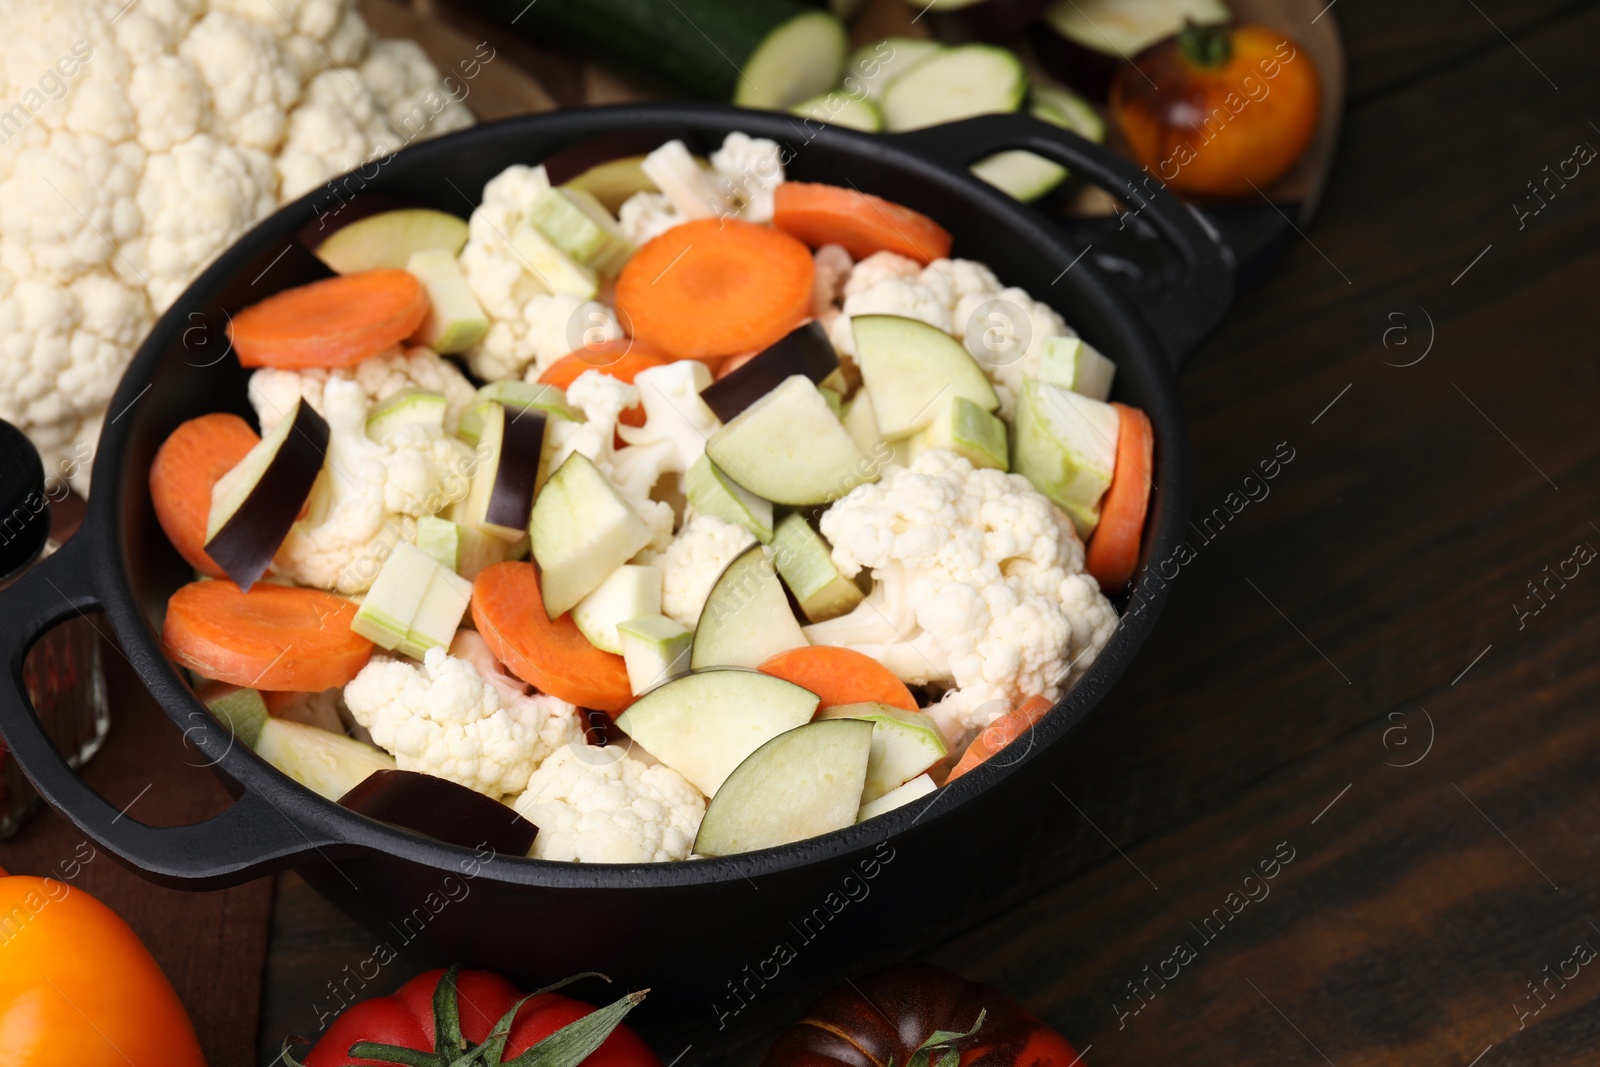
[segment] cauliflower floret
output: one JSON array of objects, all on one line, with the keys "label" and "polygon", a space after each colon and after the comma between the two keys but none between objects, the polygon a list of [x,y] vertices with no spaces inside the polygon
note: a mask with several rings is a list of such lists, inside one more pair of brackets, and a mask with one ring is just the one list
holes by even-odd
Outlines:
[{"label": "cauliflower floret", "polygon": [[829,318],[826,327],[831,343],[842,356],[854,357],[856,353],[851,323],[851,316],[866,314],[886,314],[915,318],[947,332],[951,331],[950,306],[945,300],[943,289],[923,284],[919,265],[913,260],[895,253],[884,251],[869,256],[854,265],[845,278],[839,291],[842,299],[842,313]]},{"label": "cauliflower floret", "polygon": [[540,829],[529,855],[541,859],[598,863],[669,862],[688,858],[707,805],[704,796],[678,773],[663,765],[650,765],[627,754],[623,748],[573,745],[558,749],[529,777],[525,791],[512,803],[516,811]]},{"label": "cauliflower floret", "polygon": [[247,391],[263,434],[271,433],[299,397],[304,399],[321,414],[325,387],[331,379],[357,382],[373,405],[409,388],[441,393],[446,397],[445,431],[453,434],[461,414],[473,403],[477,391],[455,365],[425,347],[392,350],[365,360],[353,367],[330,370],[319,368],[293,369],[259,368],[252,374]]},{"label": "cauliflower floret", "polygon": [[647,419],[642,427],[619,425],[616,432],[630,446],[615,453],[612,463],[614,479],[624,488],[624,494],[634,497],[648,496],[663,474],[686,472],[703,454],[710,436],[722,427],[719,419],[699,395],[713,381],[708,367],[696,360],[680,360],[639,372],[633,380]]},{"label": "cauliflower floret", "polygon": [[939,259],[931,262],[918,273],[918,280],[938,293],[947,306],[954,308],[961,298],[977,294],[995,294],[1003,287],[998,279],[987,266],[976,261],[961,259]]},{"label": "cauliflower floret", "polygon": [[275,163],[281,184],[280,193],[285,198],[297,197],[324,182],[328,176],[357,168],[394,139],[381,109],[366,86],[347,69],[329,69],[315,75],[307,87],[303,101],[289,116],[284,143]]},{"label": "cauliflower floret", "polygon": [[921,270],[916,261],[894,252],[881,251],[868,256],[856,263],[845,280],[840,294],[846,299],[872,288],[881,282],[892,280],[916,280]]},{"label": "cauliflower floret", "polygon": [[298,100],[301,90],[298,73],[269,27],[222,11],[212,11],[199,20],[177,48],[180,55],[193,63],[208,87],[215,115],[214,131],[233,143],[272,152],[283,139],[288,111]]},{"label": "cauliflower floret", "polygon": [[[1041,357],[1048,337],[1075,335],[1058,313],[1044,303],[1033,300],[1022,288],[1010,287],[993,293],[975,292],[959,297],[952,309],[951,320],[954,334],[966,343],[993,384],[1000,402],[1000,415],[1009,421],[1013,417],[1016,399],[1021,393],[1026,380],[1038,377]],[[981,338],[967,338],[968,331],[983,331]],[[1021,352],[1015,351],[1025,337],[1028,346]]]},{"label": "cauliflower floret", "polygon": [[344,699],[355,721],[368,730],[375,744],[393,754],[399,767],[442,777],[497,799],[523,791],[532,772],[551,754],[583,737],[574,706],[544,693],[508,700],[468,661],[437,647],[430,649],[422,663],[377,655],[344,688]]},{"label": "cauliflower floret", "polygon": [[836,311],[836,304],[841,298],[843,286],[852,272],[853,262],[849,252],[839,245],[829,244],[819,247],[814,254],[813,315],[820,318],[832,311]]},{"label": "cauliflower floret", "polygon": [[762,223],[771,221],[774,210],[774,191],[785,179],[781,151],[776,142],[735,131],[726,136],[722,147],[711,155],[710,162],[734,203],[743,204],[738,216],[747,221]]},{"label": "cauliflower floret", "polygon": [[814,644],[845,644],[875,657],[912,683],[943,682],[963,692],[945,708],[962,729],[980,728],[1005,707],[1037,694],[1053,700],[1094,661],[1118,623],[1116,612],[1083,570],[1084,551],[1068,519],[1021,476],[973,466],[954,452],[933,448],[920,454],[909,468],[890,467],[880,482],[856,488],[823,515],[820,528],[831,544],[833,561],[847,577],[869,567],[878,584],[865,603],[846,616],[805,628]]},{"label": "cauliflower floret", "polygon": [[642,245],[655,238],[683,220],[666,196],[658,192],[642,191],[631,196],[619,207],[619,222],[624,235],[636,245]]},{"label": "cauliflower floret", "polygon": [[756,541],[754,535],[744,526],[728,523],[712,515],[697,513],[691,509],[682,528],[664,551],[648,549],[638,557],[638,562],[653,564],[663,570],[662,612],[692,630],[697,624],[705,603],[716,580],[731,561]]},{"label": "cauliflower floret", "polygon": [[376,41],[359,67],[361,77],[384,112],[388,122],[403,143],[409,142],[426,130],[433,136],[471,126],[474,119],[465,104],[446,89],[436,68],[418,42],[406,39]]},{"label": "cauliflower floret", "polygon": [[331,378],[324,384],[322,413],[331,429],[325,463],[312,491],[305,516],[294,523],[274,559],[273,570],[300,584],[352,595],[368,589],[396,543],[415,539],[415,518],[433,514],[466,495],[475,458],[467,445],[436,427],[414,424],[399,427],[380,444],[365,436],[368,399],[359,383],[343,378]]}]

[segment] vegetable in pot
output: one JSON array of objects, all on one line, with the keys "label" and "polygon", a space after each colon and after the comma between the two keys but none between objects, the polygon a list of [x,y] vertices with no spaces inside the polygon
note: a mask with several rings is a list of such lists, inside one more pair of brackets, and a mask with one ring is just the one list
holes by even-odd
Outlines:
[{"label": "vegetable in pot", "polygon": [[1257,26],[1188,25],[1178,36],[1150,48],[1118,71],[1111,86],[1110,109],[1135,158],[1175,191],[1196,195],[1225,197],[1253,194],[1283,176],[1298,161],[1315,135],[1321,90],[1315,65],[1303,48],[1278,30]]}]

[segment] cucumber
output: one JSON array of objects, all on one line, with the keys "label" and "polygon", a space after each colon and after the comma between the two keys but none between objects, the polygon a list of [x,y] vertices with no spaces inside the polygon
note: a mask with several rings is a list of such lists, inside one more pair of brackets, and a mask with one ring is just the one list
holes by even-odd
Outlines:
[{"label": "cucumber", "polygon": [[376,771],[397,769],[393,757],[372,746],[345,736],[287,720],[269,718],[264,724],[254,747],[256,753],[285,775],[329,800],[336,801]]},{"label": "cucumber", "polygon": [[487,6],[537,40],[560,51],[584,53],[618,68],[664,80],[695,96],[759,108],[782,109],[837,84],[847,48],[847,30],[836,16],[794,0],[538,0],[495,0]]},{"label": "cucumber", "polygon": [[771,546],[780,576],[793,594],[808,622],[815,623],[837,617],[854,609],[865,598],[857,585],[843,576],[832,560],[830,547],[800,513],[791,513],[778,524]]},{"label": "cucumber", "polygon": [[773,507],[771,502],[756,496],[732,480],[703,454],[683,477],[683,490],[688,503],[698,512],[711,515],[732,524],[745,526],[763,545],[773,540]]},{"label": "cucumber", "polygon": [[1084,51],[1112,59],[1126,60],[1154,44],[1177,34],[1187,23],[1212,24],[1228,22],[1233,16],[1224,0],[1058,0],[1044,12],[1044,21],[1057,34]]},{"label": "cucumber", "polygon": [[604,651],[619,654],[623,651],[618,629],[619,624],[647,615],[658,615],[661,610],[663,574],[659,567],[640,565],[624,565],[617,568],[594,590],[577,603],[572,610],[573,620],[589,642]]},{"label": "cucumber", "polygon": [[[1038,199],[1059,186],[1070,174],[1067,168],[1053,161],[1024,150],[1008,150],[990,156],[972,165],[971,170],[975,175],[1021,201],[1028,202]],[[1034,117],[1072,131],[1093,142],[1103,143],[1106,133],[1105,122],[1087,101],[1067,91],[1046,86],[1035,86],[1029,111]]]},{"label": "cucumber", "polygon": [[707,443],[706,454],[732,479],[757,496],[780,504],[805,505],[826,503],[843,496],[857,485],[877,480],[877,472],[836,417],[816,386],[804,375],[793,375],[716,432]]},{"label": "cucumber", "polygon": [[560,249],[578,262],[609,276],[615,276],[635,251],[635,247],[622,233],[616,220],[591,193],[568,188],[553,188],[542,193],[530,207],[529,216],[534,225]]},{"label": "cucumber", "polygon": [[881,103],[887,130],[894,132],[923,128],[984,114],[1014,112],[1020,108],[1028,90],[1028,76],[1018,56],[1006,49],[989,45],[973,44],[936,51],[894,78],[885,89]]},{"label": "cucumber", "polygon": [[454,253],[444,249],[425,249],[414,253],[405,264],[405,269],[419,279],[425,287],[430,303],[430,312],[415,336],[417,341],[439,353],[454,354],[464,352],[479,343],[489,328],[488,319],[461,271]]},{"label": "cucumber", "polygon": [[414,389],[405,389],[376,404],[369,412],[366,424],[366,433],[369,438],[380,442],[397,429],[406,425],[419,424],[442,428],[445,420],[448,403],[445,394]]},{"label": "cucumber", "polygon": [[883,127],[883,118],[877,107],[865,98],[848,95],[845,91],[836,89],[810,98],[790,108],[792,113],[825,125],[835,125],[867,132],[880,132]]},{"label": "cucumber", "polygon": [[709,667],[757,667],[775,654],[809,644],[793,615],[771,558],[763,546],[754,545],[730,562],[711,589],[696,628],[690,665],[694,669]]},{"label": "cucumber", "polygon": [[894,78],[914,64],[940,50],[942,46],[933,41],[907,37],[889,37],[856,49],[849,58],[843,80],[843,90],[853,96],[861,97],[876,106],[881,100],[885,89]]},{"label": "cucumber", "polygon": [[852,318],[852,328],[863,378],[879,431],[888,439],[904,437],[931,424],[939,413],[940,405],[956,397],[965,397],[986,411],[998,409],[1000,403],[987,377],[968,351],[949,334],[918,320],[888,315],[865,315]]},{"label": "cucumber", "polygon": [[1072,131],[1095,143],[1105,143],[1107,129],[1105,121],[1091,103],[1071,91],[1047,85],[1034,84],[1031,94],[1030,114],[1042,120]]},{"label": "cucumber", "polygon": [[621,623],[616,628],[633,694],[639,695],[664,682],[688,673],[693,633],[675,620],[660,614],[650,614]]},{"label": "cucumber", "polygon": [[536,497],[529,525],[533,555],[539,566],[541,592],[548,617],[553,620],[568,611],[651,541],[651,531],[586,455],[573,452],[550,477]]}]

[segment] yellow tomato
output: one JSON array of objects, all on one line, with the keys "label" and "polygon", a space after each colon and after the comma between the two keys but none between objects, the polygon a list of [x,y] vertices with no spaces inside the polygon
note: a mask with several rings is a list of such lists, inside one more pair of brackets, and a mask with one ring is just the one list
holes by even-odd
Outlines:
[{"label": "yellow tomato", "polygon": [[94,898],[55,879],[6,875],[0,870],[0,1067],[205,1067],[192,1024],[170,983],[138,938],[117,915]]}]

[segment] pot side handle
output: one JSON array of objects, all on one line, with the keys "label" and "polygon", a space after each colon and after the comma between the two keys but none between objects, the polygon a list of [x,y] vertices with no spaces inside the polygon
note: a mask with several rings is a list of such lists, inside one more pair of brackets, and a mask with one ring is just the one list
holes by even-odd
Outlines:
[{"label": "pot side handle", "polygon": [[[231,886],[290,865],[332,843],[317,841],[263,796],[246,790],[222,813],[199,823],[173,827],[153,827],[117,810],[79,777],[46,734],[32,706],[23,678],[24,659],[37,638],[53,625],[75,614],[85,614],[100,607],[84,530],[61,549],[38,564],[0,594],[0,653],[6,657],[0,688],[0,736],[42,798],[90,838],[153,881],[190,890]],[[234,753],[233,736],[197,703],[197,727],[185,732],[185,740],[214,765],[246,757],[245,752]]]},{"label": "pot side handle", "polygon": [[1024,149],[1060,164],[1116,197],[1127,209],[1121,223],[1152,227],[1176,257],[1175,268],[1156,291],[1139,291],[1123,286],[1177,369],[1218,327],[1234,299],[1236,267],[1233,255],[1206,220],[1164,187],[1160,180],[1105,148],[1065,129],[1023,114],[981,116],[895,135],[896,141],[957,171],[999,151]]}]

